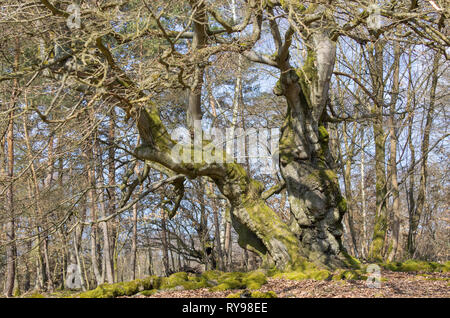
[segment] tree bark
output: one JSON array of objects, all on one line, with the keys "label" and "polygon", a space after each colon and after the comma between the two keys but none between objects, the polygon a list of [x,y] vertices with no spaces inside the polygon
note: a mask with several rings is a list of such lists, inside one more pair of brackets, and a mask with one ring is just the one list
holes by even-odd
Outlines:
[{"label": "tree bark", "polygon": [[[6,260],[7,264],[6,268],[5,287],[5,293],[6,297],[12,297],[14,290],[14,284],[16,277],[16,260],[17,252],[15,238],[16,240],[15,225],[14,194],[13,182],[14,174],[14,109],[15,109],[19,92],[19,83],[17,79],[14,79],[10,105],[6,139],[7,143],[7,164],[6,169],[7,181],[6,202],[5,207],[7,214],[7,222],[5,227],[6,231]],[[16,71],[18,69],[21,50],[20,47],[20,41],[18,37],[15,44],[14,67]]]},{"label": "tree bark", "polygon": [[394,49],[394,62],[393,69],[394,69],[391,100],[390,105],[389,129],[390,141],[390,178],[392,197],[392,220],[391,224],[392,234],[392,244],[388,256],[388,261],[392,262],[396,257],[399,245],[400,227],[400,204],[397,165],[397,147],[398,141],[396,127],[395,111],[395,107],[398,99],[399,89],[400,81],[399,83],[400,60],[401,52],[399,43],[396,43]]},{"label": "tree bark", "polygon": [[427,186],[428,168],[428,157],[430,137],[434,111],[436,103],[436,91],[438,80],[438,71],[439,67],[440,53],[435,53],[432,70],[430,94],[430,101],[428,111],[426,116],[426,120],[421,148],[421,166],[419,188],[415,208],[410,215],[410,225],[408,235],[408,251],[410,256],[413,257],[416,249],[416,236],[418,227],[422,213],[423,213],[425,202]]},{"label": "tree bark", "polygon": [[[137,248],[137,225],[138,213],[137,202],[133,207],[132,228],[132,234],[131,255],[131,259],[130,263],[132,274],[132,278],[130,279],[135,280],[136,278],[136,268]],[[138,171],[135,170],[135,173],[138,174]]]},{"label": "tree bark", "polygon": [[[108,283],[114,283],[114,275],[112,261],[112,252],[111,248],[109,231],[107,222],[101,222],[100,226],[102,230],[103,238],[103,260],[102,265],[104,269],[102,276],[105,277]],[[104,218],[107,216],[107,212],[106,204],[107,206],[105,191],[102,187],[106,184],[103,175],[103,166],[100,147],[99,143],[97,138],[95,138],[95,144],[94,148],[96,153],[96,164],[98,171],[97,176],[98,180],[97,184],[99,185],[100,191],[100,198],[99,206],[100,218]],[[113,210],[114,208],[111,201],[108,204]],[[113,187],[110,191],[114,191]]]},{"label": "tree bark", "polygon": [[162,248],[163,260],[164,272],[167,276],[170,272],[169,256],[168,245],[167,229],[166,220],[166,212],[163,208],[161,211],[162,215],[161,216],[161,224]]},{"label": "tree bark", "polygon": [[376,213],[372,241],[368,257],[372,260],[382,261],[384,258],[384,252],[385,240],[388,226],[387,219],[387,208],[386,204],[387,184],[385,162],[385,148],[386,136],[383,127],[382,107],[384,99],[383,62],[384,42],[379,38],[369,53],[369,67],[373,88],[373,94],[375,97],[375,101],[371,111],[375,116],[373,123],[373,130],[375,138],[375,163],[376,185]]},{"label": "tree bark", "polygon": [[[43,275],[44,283],[46,279],[47,285],[47,289],[52,292],[53,288],[53,281],[51,275],[50,266],[50,262],[48,254],[48,235],[46,235],[46,230],[45,228],[47,223],[44,212],[41,206],[41,194],[37,177],[35,164],[33,160],[33,151],[28,132],[27,119],[28,118],[24,117],[23,128],[24,126],[24,136],[25,142],[27,149],[27,154],[32,161],[30,165],[31,175],[33,182],[33,191],[30,190],[30,200],[35,201],[36,208],[38,216],[38,222],[37,231],[41,231],[42,228],[44,228],[43,232],[43,236],[41,240],[41,235],[39,235],[38,243],[41,248],[39,248],[39,254],[42,251],[43,257],[43,261],[42,266],[45,267],[41,270],[45,271],[45,275]],[[51,166],[52,160],[51,150],[52,138],[49,143],[49,166]],[[48,187],[50,186],[50,177],[49,177],[51,170],[49,170],[46,179],[47,181],[43,183]]]},{"label": "tree bark", "polygon": [[8,126],[7,141],[7,170],[8,184],[6,194],[6,202],[5,207],[7,212],[6,235],[7,240],[6,251],[6,260],[7,264],[6,268],[5,291],[6,297],[10,297],[13,295],[14,283],[16,276],[16,245],[15,241],[16,237],[15,228],[14,194],[13,182],[14,174],[14,122],[15,92],[13,92],[13,99],[10,110]]},{"label": "tree bark", "polygon": [[347,201],[348,213],[346,214],[347,218],[346,217],[349,230],[350,242],[351,240],[350,246],[352,247],[354,255],[357,257],[359,255],[357,246],[355,229],[354,228],[353,216],[355,211],[354,205],[354,201],[351,188],[351,163],[353,159],[353,155],[354,151],[356,135],[357,134],[356,125],[353,126],[353,131],[352,133],[350,145],[348,144],[347,135],[347,126],[344,121],[344,133],[343,133],[346,152],[346,160],[341,156],[343,175],[344,182],[345,196]]},{"label": "tree bark", "polygon": [[[108,135],[108,142],[109,146],[108,153],[108,193],[107,207],[106,212],[110,215],[115,213],[116,207],[116,194],[115,190],[116,178],[116,168],[115,166],[116,162],[115,155],[116,149],[115,145],[116,123],[116,118],[115,109],[112,109],[110,113]],[[116,235],[119,227],[116,221],[113,219],[111,223],[104,222],[107,233],[106,234],[108,246],[104,246],[104,249],[108,248],[107,253],[104,253],[108,280],[112,280],[109,282],[114,282],[114,262],[113,257],[116,246],[115,245],[115,240],[113,239]]]},{"label": "tree bark", "polygon": [[[205,67],[199,63],[195,63],[194,72],[192,82],[190,85],[188,97],[188,107],[187,112],[188,118],[188,126],[190,129],[192,135],[195,121],[201,121],[202,117],[201,104],[201,99],[204,71]],[[205,5],[202,1],[190,0],[190,4],[195,12],[193,20],[193,38],[191,44],[192,53],[205,47],[207,36],[207,14]],[[193,53],[193,59],[196,57]]]},{"label": "tree bark", "polygon": [[302,252],[311,261],[333,267],[345,265],[346,255],[341,240],[343,230],[341,220],[347,209],[346,200],[341,196],[337,176],[333,168],[333,160],[328,146],[329,138],[324,119],[330,81],[335,62],[336,50],[336,43],[330,40],[325,30],[314,32],[307,44],[307,56],[303,67],[296,72],[287,63],[281,64],[281,78],[275,89],[275,93],[285,96],[288,105],[288,109],[280,140],[280,169],[288,191],[291,213],[291,230],[299,240]]},{"label": "tree bark", "polygon": [[89,191],[90,215],[90,219],[92,223],[90,231],[90,245],[91,265],[95,280],[98,285],[103,283],[103,280],[99,270],[98,264],[97,249],[97,230],[98,226],[96,222],[97,220],[97,211],[95,183],[95,171],[93,151],[91,148],[90,153],[90,163],[88,166],[88,183],[91,188]]},{"label": "tree bark", "polygon": [[[218,262],[219,270],[224,270],[224,258],[220,233],[219,211],[217,204],[216,206],[216,202],[214,202],[212,207],[213,213],[214,226],[215,234],[215,243],[217,251]],[[209,184],[209,189],[212,194],[213,192],[212,184]]]},{"label": "tree bark", "polygon": [[363,257],[366,258],[368,254],[369,246],[367,235],[367,217],[366,204],[365,181],[365,158],[364,135],[364,127],[362,127],[361,132],[361,151],[360,174],[361,202],[362,216],[363,222],[362,235],[361,252]]}]

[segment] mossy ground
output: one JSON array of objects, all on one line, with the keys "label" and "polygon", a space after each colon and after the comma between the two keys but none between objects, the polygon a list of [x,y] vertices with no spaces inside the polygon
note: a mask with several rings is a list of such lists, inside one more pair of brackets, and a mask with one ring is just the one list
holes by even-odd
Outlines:
[{"label": "mossy ground", "polygon": [[297,280],[297,281],[310,279],[311,280],[362,280],[367,279],[363,270],[347,269],[339,269],[332,272],[327,270],[313,269],[307,270],[299,270],[287,272],[272,271],[270,274],[272,278],[281,278],[291,280]]},{"label": "mossy ground", "polygon": [[92,290],[75,295],[74,297],[83,298],[110,298],[122,296],[130,296],[136,294],[145,290],[158,289],[161,285],[161,278],[156,276],[151,276],[144,279],[140,279],[127,282],[122,282],[114,284],[101,284],[96,288]]},{"label": "mossy ground", "polygon": [[30,294],[23,297],[30,298],[47,298],[44,295],[38,292],[34,292]]},{"label": "mossy ground", "polygon": [[[55,297],[60,298],[68,297],[85,298],[110,298],[135,295],[150,296],[163,291],[169,291],[192,290],[205,288],[212,292],[221,292],[229,290],[241,290],[226,297],[234,298],[247,297],[258,298],[269,298],[278,297],[275,292],[258,290],[264,285],[268,283],[268,278],[297,281],[310,280],[344,281],[367,280],[366,270],[367,266],[358,264],[359,269],[338,269],[333,272],[313,266],[302,266],[290,271],[280,271],[275,268],[268,270],[259,270],[248,272],[223,272],[215,270],[206,271],[200,275],[190,274],[183,272],[176,273],[166,277],[150,276],[146,278],[132,281],[112,284],[103,284],[92,290],[81,293],[67,290],[57,291],[48,295],[37,292],[26,293],[18,297],[37,298]],[[396,272],[448,273],[450,268],[450,262],[441,263],[412,260],[401,262],[378,264],[383,268],[389,271]],[[441,278],[430,277],[419,274],[426,279],[435,280],[439,279],[448,281],[447,277]]]},{"label": "mossy ground", "polygon": [[258,291],[254,291],[252,292],[247,296],[245,291],[241,291],[239,292],[230,294],[225,298],[277,298],[277,294],[275,292],[271,291],[264,292]]},{"label": "mossy ground", "polygon": [[[276,278],[282,278],[292,280],[303,280],[307,279],[320,280],[367,280],[368,274],[366,273],[367,265],[363,265],[358,261],[350,256],[353,265],[351,269],[338,269],[332,272],[326,270],[312,269],[304,269],[287,272],[281,272],[273,269],[268,272],[269,276]],[[428,273],[437,272],[446,273],[450,271],[450,261],[444,263],[430,262],[414,260],[408,260],[404,262],[383,263],[379,264],[381,268],[396,272],[423,272]]]},{"label": "mossy ground", "polygon": [[184,272],[175,273],[167,277],[160,277],[152,276],[141,280],[137,280],[113,284],[103,284],[92,290],[74,295],[74,297],[81,298],[109,298],[139,294],[146,296],[150,296],[162,290],[192,290],[202,288],[210,288],[211,291],[221,291],[233,289],[243,289],[254,290],[258,289],[268,281],[265,275],[262,271],[254,271],[246,273],[238,272],[230,272],[226,273],[218,271],[207,271],[200,275],[190,275]]},{"label": "mossy ground", "polygon": [[404,262],[397,262],[385,263],[379,264],[385,269],[397,272],[443,272],[445,273],[450,271],[450,260],[442,264],[441,263],[416,260],[408,260]]}]

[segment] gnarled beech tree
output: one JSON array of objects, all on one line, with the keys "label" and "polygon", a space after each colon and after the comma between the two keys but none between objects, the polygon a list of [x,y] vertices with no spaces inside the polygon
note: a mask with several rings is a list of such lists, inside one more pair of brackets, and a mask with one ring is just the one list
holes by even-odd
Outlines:
[{"label": "gnarled beech tree", "polygon": [[[157,107],[147,106],[136,113],[139,130],[143,143],[135,152],[138,158],[155,161],[178,173],[184,174],[191,178],[202,176],[210,177],[230,203],[232,224],[239,235],[239,244],[244,248],[250,249],[262,255],[267,265],[274,264],[280,268],[290,268],[305,265],[305,261],[309,260],[319,266],[334,267],[350,265],[350,259],[344,250],[341,240],[342,230],[341,220],[347,208],[345,201],[340,192],[337,176],[331,165],[331,158],[328,146],[328,135],[324,121],[328,96],[328,91],[335,60],[336,46],[331,29],[327,28],[330,13],[323,8],[315,5],[308,8],[308,18],[304,21],[310,29],[301,31],[308,54],[304,66],[296,70],[289,63],[289,51],[294,33],[294,27],[289,27],[282,42],[278,25],[272,21],[270,25],[277,52],[268,62],[247,49],[241,52],[251,60],[268,64],[280,70],[280,79],[274,90],[275,94],[284,96],[288,105],[288,109],[283,127],[280,142],[280,164],[281,172],[287,188],[292,216],[290,224],[285,224],[278,215],[265,204],[262,184],[255,180],[250,179],[245,170],[237,163],[211,164],[179,164],[169,153],[174,145],[163,125],[157,111]],[[195,86],[191,87],[188,109],[191,113],[190,118],[200,119],[201,87],[198,86],[199,79],[194,77]],[[199,10],[194,26],[193,39],[204,39],[207,29],[197,26],[198,21],[206,20],[201,13],[207,11],[200,1],[194,8]],[[253,23],[253,33],[249,43],[253,44],[259,39],[263,12],[259,10],[254,10]],[[231,30],[233,26],[227,24],[214,12],[214,17],[227,30]],[[203,49],[196,47],[200,41],[196,40],[192,46],[197,52]],[[273,13],[272,8],[268,7],[269,13]],[[199,150],[191,149],[193,153]]]},{"label": "gnarled beech tree", "polygon": [[[352,14],[343,17],[348,21],[342,25],[334,22],[338,14],[327,1],[314,1],[303,4],[299,1],[248,0],[241,3],[240,10],[243,14],[239,21],[232,21],[222,14],[220,0],[218,6],[203,0],[188,0],[179,5],[188,12],[188,20],[180,31],[180,26],[169,28],[162,18],[166,12],[163,3],[158,2],[133,4],[141,7],[140,17],[146,13],[153,22],[126,36],[113,27],[102,29],[96,25],[109,25],[96,20],[108,19],[107,11],[125,6],[122,1],[111,1],[87,12],[81,18],[81,30],[74,34],[80,38],[72,41],[75,47],[68,54],[59,56],[49,65],[53,72],[66,74],[82,82],[81,87],[95,88],[95,97],[114,102],[136,121],[141,143],[133,152],[138,159],[144,160],[170,177],[183,175],[188,178],[209,177],[221,192],[229,201],[232,224],[239,236],[239,246],[257,252],[268,266],[274,265],[281,269],[304,268],[314,266],[329,268],[350,266],[356,264],[342,246],[342,218],[347,210],[346,202],[341,194],[328,143],[327,122],[332,119],[327,113],[329,88],[336,57],[336,42],[341,34],[361,40],[361,35],[350,34],[353,30],[366,22],[370,12],[355,7]],[[280,170],[285,183],[265,191],[261,183],[251,178],[239,163],[181,163],[171,154],[176,142],[171,139],[152,97],[166,87],[186,88],[190,94],[187,103],[188,127],[192,128],[193,121],[202,119],[202,92],[204,70],[211,57],[224,51],[241,54],[253,62],[266,64],[279,70],[280,77],[273,93],[285,97],[287,109],[280,139]],[[111,53],[111,49],[105,42],[111,37],[120,46],[146,37],[158,38],[164,41],[164,50],[157,60],[162,67],[153,84],[145,89],[136,84],[125,68],[119,67],[117,61],[120,57]],[[290,223],[286,224],[265,202],[268,197],[286,186],[288,192],[291,215]],[[255,50],[256,43],[261,37],[263,20],[268,22],[275,49],[272,55],[264,55]],[[300,40],[306,53],[302,67],[294,67],[288,53],[295,37]],[[411,21],[413,26],[421,14],[402,10],[394,11],[382,10],[381,14],[389,17],[395,21]],[[63,8],[53,6],[51,1],[40,0],[43,6],[63,23],[69,15]],[[187,50],[177,50],[177,42],[181,39],[191,40]],[[432,38],[442,42],[441,34],[430,32]],[[175,179],[177,189],[183,189],[179,177]],[[189,148],[192,157],[198,149]],[[281,29],[286,29],[282,37]]]}]

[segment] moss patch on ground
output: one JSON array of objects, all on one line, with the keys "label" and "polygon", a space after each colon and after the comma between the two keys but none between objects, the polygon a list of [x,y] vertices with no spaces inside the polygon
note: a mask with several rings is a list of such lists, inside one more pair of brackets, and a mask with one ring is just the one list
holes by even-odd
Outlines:
[{"label": "moss patch on ground", "polygon": [[408,260],[404,262],[399,262],[383,263],[379,265],[386,269],[397,272],[411,272],[415,271],[420,272],[450,272],[450,260],[443,264],[435,262],[431,262],[416,260]]},{"label": "moss patch on ground", "polygon": [[338,270],[333,273],[332,280],[366,280],[367,278],[361,270]]},{"label": "moss patch on ground", "polygon": [[74,297],[81,298],[110,298],[122,296],[130,296],[136,294],[145,290],[157,289],[161,286],[162,278],[155,276],[151,276],[144,279],[138,279],[133,281],[127,282],[123,282],[112,284],[101,284],[96,288],[92,290],[80,293],[81,294],[74,295]]},{"label": "moss patch on ground", "polygon": [[158,292],[158,290],[157,289],[154,289],[150,290],[145,290],[141,292],[138,293],[138,295],[146,296],[149,297],[147,296],[152,296]]},{"label": "moss patch on ground", "polygon": [[258,291],[248,292],[250,291],[241,291],[239,292],[230,294],[225,298],[277,298],[277,294],[275,292],[271,291],[264,292]]},{"label": "moss patch on ground", "polygon": [[210,287],[214,285],[214,284],[204,277],[200,276],[191,276],[184,272],[181,272],[173,274],[168,277],[161,278],[161,284],[157,289],[165,290],[178,288],[181,289],[196,289]]},{"label": "moss patch on ground", "polygon": [[[103,284],[92,290],[75,294],[68,293],[60,296],[65,297],[94,298],[110,298],[122,296],[129,296],[137,294],[150,296],[162,290],[190,290],[202,288],[208,288],[212,291],[220,291],[240,289],[244,291],[228,296],[231,297],[241,297],[243,292],[247,293],[245,297],[250,297],[262,298],[275,296],[269,293],[263,293],[257,290],[267,283],[267,277],[280,278],[292,280],[304,280],[308,279],[317,280],[332,280],[336,281],[345,280],[367,280],[367,275],[363,265],[357,264],[360,269],[338,269],[333,272],[325,269],[320,269],[314,266],[307,266],[299,267],[291,271],[284,272],[280,271],[275,268],[265,271],[258,270],[245,273],[243,272],[223,272],[215,270],[207,271],[200,275],[190,274],[183,272],[173,274],[168,277],[163,277],[151,276],[144,279],[139,279],[132,281],[113,284]],[[412,271],[425,272],[448,272],[450,268],[450,261],[443,264],[432,262],[411,260],[400,263],[398,262],[379,264],[384,268],[392,271],[401,272],[408,272]],[[25,297],[41,298],[46,297],[36,293]]]},{"label": "moss patch on ground", "polygon": [[103,284],[92,290],[73,295],[73,297],[82,298],[112,298],[122,296],[129,296],[137,294],[150,296],[161,290],[192,290],[202,288],[209,288],[213,291],[221,291],[233,289],[242,289],[255,290],[261,288],[261,286],[267,283],[266,275],[261,271],[254,271],[246,273],[240,272],[231,272],[207,271],[200,275],[193,275],[183,272],[173,274],[168,277],[161,277],[153,276],[128,282],[124,282],[112,284]]},{"label": "moss patch on ground", "polygon": [[47,298],[44,295],[38,292],[34,292],[31,294],[24,297],[26,298]]},{"label": "moss patch on ground", "polygon": [[280,272],[272,276],[275,278],[282,278],[292,280],[303,280],[307,279],[320,280],[324,280],[329,278],[333,275],[330,271],[326,270],[307,270],[303,271]]},{"label": "moss patch on ground", "polygon": [[274,278],[279,278],[291,280],[297,280],[297,281],[310,279],[315,280],[366,280],[367,276],[365,275],[365,271],[360,269],[338,269],[333,272],[327,270],[321,269],[314,269],[298,270],[286,272],[281,272],[274,269],[268,272],[268,275]]},{"label": "moss patch on ground", "polygon": [[261,271],[253,271],[248,273],[236,272],[222,273],[217,279],[218,285],[210,289],[213,291],[222,291],[232,289],[249,289],[253,290],[258,289],[267,282],[266,275]]}]

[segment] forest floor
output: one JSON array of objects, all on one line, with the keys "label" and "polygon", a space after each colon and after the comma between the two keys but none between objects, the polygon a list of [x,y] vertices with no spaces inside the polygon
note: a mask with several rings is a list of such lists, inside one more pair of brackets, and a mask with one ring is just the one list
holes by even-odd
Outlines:
[{"label": "forest floor", "polygon": [[[359,298],[364,297],[375,298],[423,298],[427,297],[440,298],[450,298],[450,273],[429,273],[407,272],[395,272],[383,270],[381,276],[380,288],[368,287],[366,281],[362,280],[347,280],[335,281],[313,280],[303,280],[299,281],[276,278],[268,278],[268,283],[262,286],[260,290],[262,292],[272,291],[276,293],[278,298]],[[136,295],[128,297],[137,298],[224,298],[231,294],[242,291],[243,290],[231,290],[216,292],[211,291],[207,288],[192,290],[161,291],[151,296]]]}]

